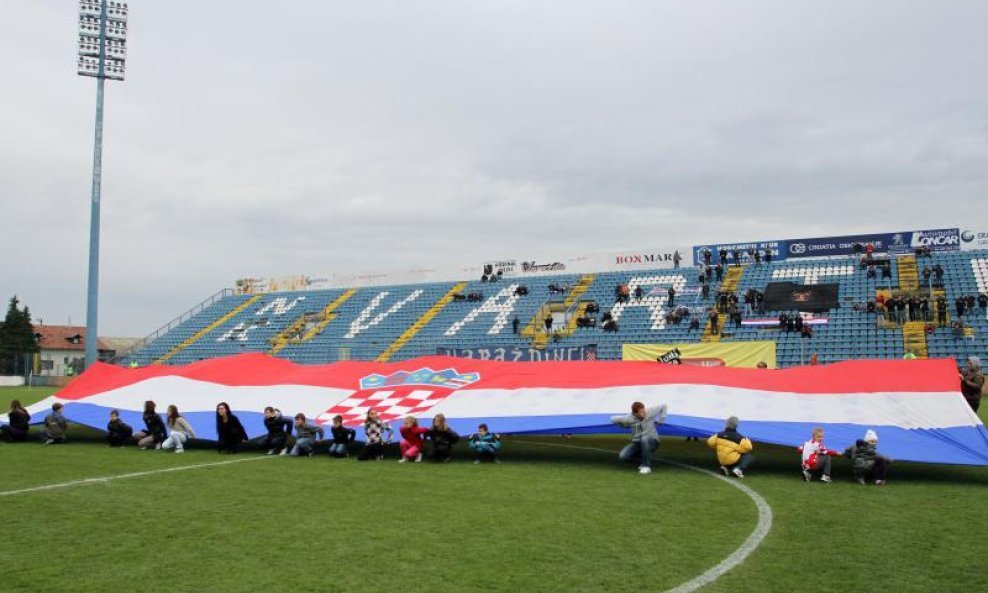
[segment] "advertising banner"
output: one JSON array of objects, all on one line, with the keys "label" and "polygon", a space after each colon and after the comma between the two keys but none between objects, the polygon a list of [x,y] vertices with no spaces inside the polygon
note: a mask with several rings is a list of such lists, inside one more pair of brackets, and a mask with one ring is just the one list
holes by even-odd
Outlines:
[{"label": "advertising banner", "polygon": [[548,347],[542,350],[515,346],[482,346],[470,348],[437,348],[437,354],[470,359],[515,362],[546,361],[588,361],[597,360],[597,348],[596,344],[568,347]]},{"label": "advertising banner", "polygon": [[960,234],[960,248],[965,251],[976,250],[983,250],[988,249],[988,230],[980,230],[964,229]]},{"label": "advertising banner", "polygon": [[748,342],[712,343],[660,344],[623,344],[622,357],[625,361],[654,361],[671,351],[678,350],[682,365],[703,366],[721,366],[745,368],[756,368],[759,362],[765,362],[771,370],[776,367],[776,343],[772,341],[752,341]]}]

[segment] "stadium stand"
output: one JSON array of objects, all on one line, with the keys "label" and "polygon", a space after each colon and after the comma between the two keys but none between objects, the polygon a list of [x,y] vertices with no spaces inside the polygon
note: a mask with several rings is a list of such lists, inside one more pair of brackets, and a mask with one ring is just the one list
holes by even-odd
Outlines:
[{"label": "stadium stand", "polygon": [[[958,320],[954,304],[958,298],[988,294],[988,251],[934,253],[919,260],[911,255],[890,258],[881,273],[871,272],[856,256],[727,266],[722,281],[712,280],[708,297],[703,297],[698,268],[572,275],[567,274],[506,278],[498,282],[466,281],[363,288],[280,292],[257,295],[228,294],[119,361],[123,364],[179,364],[245,352],[264,352],[300,363],[312,364],[343,360],[399,360],[436,353],[438,348],[519,347],[537,349],[595,345],[598,360],[621,359],[623,343],[690,343],[710,340],[729,341],[775,340],[779,367],[805,364],[814,352],[821,363],[860,358],[901,358],[909,352],[918,357],[951,357],[961,363],[970,355],[985,355],[988,313],[977,303]],[[763,292],[770,283],[790,282],[809,291],[836,286],[837,305],[803,317],[814,320],[812,338],[784,330],[768,321],[796,309],[768,308],[758,311],[744,304],[743,296],[752,289]],[[869,309],[877,297],[928,298],[930,315],[900,322]],[[721,333],[712,333],[706,313],[717,304],[720,291],[738,296],[746,324],[738,326],[721,314]],[[944,270],[942,288],[919,274],[921,269],[938,265]],[[949,308],[946,324],[936,324],[936,300],[944,296]],[[601,325],[606,313],[616,322],[617,331],[605,331]],[[674,308],[667,307],[668,288],[676,290]],[[552,314],[552,330],[547,333],[544,319]],[[622,285],[627,296],[619,300]],[[699,328],[689,322],[699,318]]]}]

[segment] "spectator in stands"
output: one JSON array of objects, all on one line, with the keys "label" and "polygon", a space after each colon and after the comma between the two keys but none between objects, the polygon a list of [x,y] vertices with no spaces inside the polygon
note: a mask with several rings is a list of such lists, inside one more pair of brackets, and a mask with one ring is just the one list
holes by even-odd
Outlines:
[{"label": "spectator in stands", "polygon": [[870,265],[867,269],[866,274],[866,278],[871,279],[877,278],[876,277],[876,271],[874,267]]},{"label": "spectator in stands", "polygon": [[679,269],[682,258],[680,253],[677,249],[673,255],[674,270],[675,269]]},{"label": "spectator in stands", "polygon": [[106,438],[110,447],[118,447],[122,446],[132,438],[134,429],[120,419],[118,410],[114,409],[110,411],[109,420],[106,428],[107,432]]},{"label": "spectator in stands", "polygon": [[0,434],[5,441],[12,442],[22,442],[27,440],[29,431],[30,419],[30,415],[19,400],[15,399],[10,402],[8,417],[9,425],[0,425]]},{"label": "spectator in stands", "polygon": [[728,253],[727,249],[723,248],[721,248],[718,253],[719,257],[719,262],[724,265],[727,265],[727,259]]},{"label": "spectator in stands", "polygon": [[529,294],[529,291],[526,285],[518,285],[515,290],[515,295],[518,296],[524,296]]},{"label": "spectator in stands", "polygon": [[905,298],[900,296],[900,297],[896,299],[896,310],[898,323],[902,324],[905,322],[906,314],[905,315],[906,303]]},{"label": "spectator in stands", "polygon": [[271,406],[267,406],[264,410],[264,425],[266,430],[266,434],[256,439],[253,444],[262,449],[267,449],[267,454],[272,455],[278,453],[286,448],[289,436],[291,433],[293,424],[292,420],[283,416],[280,411]]},{"label": "spectator in stands", "polygon": [[964,297],[966,306],[966,310],[969,314],[973,314],[975,307],[977,298],[973,294],[969,294]]},{"label": "spectator in stands", "polygon": [[719,335],[720,331],[719,324],[719,314],[715,308],[711,308],[708,314],[708,317],[710,325],[710,331],[711,335]]},{"label": "spectator in stands", "polygon": [[817,427],[812,430],[812,438],[797,449],[802,455],[802,462],[801,467],[804,480],[808,482],[812,480],[814,476],[818,476],[823,483],[831,483],[831,458],[840,454],[836,451],[830,450],[825,445],[823,441],[825,433],[823,427]]},{"label": "spectator in stands", "polygon": [[544,321],[545,331],[547,335],[551,333],[552,329],[553,321],[554,321],[552,316],[550,312],[546,317]]},{"label": "spectator in stands", "polygon": [[739,478],[744,478],[744,471],[754,460],[751,453],[753,447],[751,441],[737,431],[739,421],[736,416],[732,416],[727,419],[725,429],[718,433],[714,434],[707,439],[707,443],[710,448],[715,449],[717,458],[721,471],[727,476],[733,475]]},{"label": "spectator in stands", "polygon": [[759,291],[755,291],[755,298],[756,310],[760,313],[765,313],[764,304],[764,294]]},{"label": "spectator in stands", "polygon": [[475,459],[474,463],[479,464],[483,461],[491,461],[497,464],[501,463],[498,455],[501,448],[501,442],[500,435],[489,431],[487,424],[481,423],[478,427],[477,433],[473,434],[468,437],[468,445],[474,452]]},{"label": "spectator in stands", "polygon": [[399,463],[404,463],[408,461],[421,462],[423,454],[424,442],[424,437],[429,433],[429,429],[418,425],[417,417],[407,416],[404,420],[402,427],[400,429],[401,439],[399,444],[400,454]]},{"label": "spectator in stands", "polygon": [[938,324],[941,326],[945,326],[947,323],[947,301],[945,296],[941,296],[937,298],[936,303],[937,314]]},{"label": "spectator in stands", "polygon": [[960,320],[955,320],[951,325],[953,335],[955,339],[962,339],[964,336],[964,332],[965,328],[964,323]]},{"label": "spectator in stands", "polygon": [[979,308],[984,312],[988,309],[988,294],[980,293],[977,298]]},{"label": "spectator in stands", "polygon": [[67,428],[68,428],[66,419],[62,414],[63,404],[57,402],[52,405],[51,411],[44,419],[44,428],[41,435],[45,445],[56,444],[62,444],[66,442]]},{"label": "spectator in stands", "polygon": [[295,442],[289,455],[298,457],[304,454],[311,457],[314,453],[314,450],[318,434],[318,439],[323,439],[325,435],[325,431],[322,427],[309,422],[304,414],[299,413],[294,416]]},{"label": "spectator in stands", "polygon": [[145,430],[135,433],[134,437],[140,449],[147,449],[150,447],[160,448],[160,444],[166,439],[166,428],[164,423],[160,416],[156,412],[156,405],[154,401],[149,400],[145,402],[142,418],[145,425]]},{"label": "spectator in stands", "polygon": [[804,322],[803,318],[801,314],[797,312],[794,316],[794,328],[796,332],[802,332],[804,326]]},{"label": "spectator in stands", "polygon": [[709,267],[711,263],[712,259],[712,251],[706,247],[703,251],[703,259],[705,264]]},{"label": "spectator in stands", "polygon": [[714,268],[717,283],[722,282],[724,269],[722,265],[719,262]]},{"label": "spectator in stands", "polygon": [[617,322],[612,318],[611,318],[604,322],[602,327],[603,331],[608,332],[617,332],[619,328]]},{"label": "spectator in stands", "polygon": [[643,290],[641,286],[636,286],[634,293],[636,301],[641,301],[644,294]]},{"label": "spectator in stands", "polygon": [[760,249],[755,249],[753,255],[755,264],[759,264],[761,263],[762,253]]},{"label": "spectator in stands", "polygon": [[743,316],[740,310],[736,304],[732,304],[730,310],[730,316],[734,323],[736,328],[739,329],[742,327]]},{"label": "spectator in stands", "polygon": [[667,301],[667,307],[670,308],[674,307],[676,292],[674,287],[670,286],[667,292],[668,296]]},{"label": "spectator in stands", "polygon": [[974,412],[977,413],[979,409],[985,379],[979,358],[973,356],[968,358],[967,364],[961,374],[962,383],[961,388],[962,393]]},{"label": "spectator in stands", "polygon": [[447,423],[444,414],[437,414],[433,419],[432,426],[428,433],[429,438],[432,444],[432,458],[438,462],[447,462],[451,461],[451,454],[453,447],[458,441],[460,437]]},{"label": "spectator in stands", "polygon": [[667,406],[664,404],[646,409],[645,404],[636,401],[631,405],[631,415],[619,415],[610,417],[612,423],[626,428],[630,428],[632,432],[631,442],[620,451],[619,460],[623,462],[637,463],[639,474],[651,474],[651,456],[659,446],[659,439],[656,429],[656,424],[663,424],[667,416]]},{"label": "spectator in stands", "polygon": [[519,333],[519,329],[520,321],[517,315],[515,315],[512,321],[512,326],[513,334],[517,335]]},{"label": "spectator in stands", "polygon": [[713,277],[714,271],[712,266],[706,265],[704,268],[705,281],[709,284],[713,281]]},{"label": "spectator in stands", "polygon": [[188,439],[196,438],[196,435],[192,427],[180,413],[175,405],[169,405],[167,411],[166,424],[169,431],[169,435],[160,447],[164,450],[174,449],[176,454],[180,454],[184,452],[184,446]]},{"label": "spectator in stands", "polygon": [[699,318],[695,316],[691,318],[689,329],[692,331],[699,330],[700,326],[700,322]]},{"label": "spectator in stands", "polygon": [[931,321],[930,310],[930,304],[928,299],[925,297],[920,300],[919,307],[919,312],[921,317],[924,322],[928,322]]},{"label": "spectator in stands", "polygon": [[769,368],[766,362],[762,361],[759,361],[756,366],[756,368],[761,369],[767,369]]},{"label": "spectator in stands", "polygon": [[966,300],[962,297],[958,297],[955,302],[955,309],[958,318],[963,317],[966,307]]},{"label": "spectator in stands", "polygon": [[930,267],[925,264],[922,271],[923,283],[925,285],[929,285],[931,281],[932,271]]},{"label": "spectator in stands", "polygon": [[764,260],[766,264],[771,264],[773,255],[773,249],[769,248],[765,250],[764,255]]},{"label": "spectator in stands", "polygon": [[810,357],[809,364],[811,366],[815,366],[819,365],[819,359],[818,355],[815,351],[814,353],[812,353]]},{"label": "spectator in stands", "polygon": [[808,324],[802,324],[802,328],[800,331],[801,337],[806,338],[813,338],[813,333],[812,326]]},{"label": "spectator in stands", "polygon": [[798,318],[798,313],[794,315],[787,315],[787,326],[786,331],[791,333],[796,331],[795,327],[796,323],[795,320],[797,316]]},{"label": "spectator in stands", "polygon": [[739,249],[733,249],[732,253],[734,265],[738,266],[742,265],[742,251]]},{"label": "spectator in stands", "polygon": [[332,418],[331,437],[328,453],[331,457],[342,458],[349,457],[349,445],[354,442],[356,437],[356,430],[343,426],[343,420],[342,416],[337,414]]},{"label": "spectator in stands", "polygon": [[874,430],[868,429],[863,439],[857,440],[853,446],[847,448],[844,453],[845,457],[851,460],[853,476],[859,484],[866,485],[867,481],[873,481],[875,485],[881,486],[885,484],[887,466],[892,460],[877,453],[878,437]]},{"label": "spectator in stands", "polygon": [[717,307],[719,312],[726,312],[728,307],[728,294],[725,292],[719,292],[717,300]]},{"label": "spectator in stands", "polygon": [[781,312],[778,317],[779,323],[779,330],[788,332],[788,316],[785,312]]},{"label": "spectator in stands", "polygon": [[709,285],[705,282],[701,282],[701,298],[706,301],[709,297],[710,292]]},{"label": "spectator in stands", "polygon": [[365,445],[357,459],[361,461],[365,461],[373,458],[377,460],[382,460],[384,456],[384,447],[386,442],[390,442],[393,432],[390,423],[385,422],[380,419],[376,410],[372,409],[368,411],[367,417],[364,423],[364,428],[366,440]]},{"label": "spectator in stands", "polygon": [[216,406],[216,426],[218,453],[224,453],[233,454],[237,452],[242,444],[247,442],[248,436],[243,426],[237,417],[231,411],[227,402],[222,402]]},{"label": "spectator in stands", "polygon": [[939,287],[943,287],[943,282],[944,270],[940,264],[936,264],[933,268],[933,272],[935,279],[934,285]]}]

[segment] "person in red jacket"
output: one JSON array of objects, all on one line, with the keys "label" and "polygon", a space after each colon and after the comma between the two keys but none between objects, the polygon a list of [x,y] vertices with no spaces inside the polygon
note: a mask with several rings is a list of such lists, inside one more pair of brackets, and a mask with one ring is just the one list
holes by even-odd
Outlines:
[{"label": "person in red jacket", "polygon": [[840,455],[839,451],[830,450],[823,444],[824,430],[821,426],[812,430],[812,438],[797,449],[802,453],[802,473],[805,481],[810,482],[814,475],[819,475],[822,482],[831,483],[831,458]]},{"label": "person in red jacket", "polygon": [[404,463],[413,459],[416,463],[421,462],[424,439],[424,435],[430,432],[428,428],[418,426],[417,418],[410,416],[405,418],[403,425],[400,429],[400,433],[402,438],[400,442],[400,449],[401,453],[399,463]]}]

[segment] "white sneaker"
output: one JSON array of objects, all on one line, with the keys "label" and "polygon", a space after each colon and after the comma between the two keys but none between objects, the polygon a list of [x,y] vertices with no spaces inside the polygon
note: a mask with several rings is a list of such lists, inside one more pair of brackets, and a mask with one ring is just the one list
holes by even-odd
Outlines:
[{"label": "white sneaker", "polygon": [[406,463],[408,460],[405,458],[403,457],[398,460],[398,463]]},{"label": "white sneaker", "polygon": [[416,457],[414,461],[415,463],[419,463],[422,461],[422,457],[423,457],[422,453],[419,453]]},{"label": "white sneaker", "polygon": [[184,453],[184,449],[176,449],[175,452],[176,454],[180,454]]},{"label": "white sneaker", "polygon": [[824,475],[821,477],[821,481],[828,484],[832,482],[831,477],[828,475]]},{"label": "white sneaker", "polygon": [[732,471],[733,475],[739,478],[743,479],[744,475],[742,471],[738,468],[734,468]]},{"label": "white sneaker", "polygon": [[285,448],[283,448],[280,453],[280,456],[287,456],[289,453],[289,451],[287,447]]},{"label": "white sneaker", "polygon": [[728,477],[730,476],[729,471],[727,467],[723,465],[720,466],[720,470],[724,475],[724,476]]},{"label": "white sneaker", "polygon": [[272,448],[267,451],[267,455],[273,455],[276,451],[276,449]]},{"label": "white sneaker", "polygon": [[650,474],[652,471],[650,467],[644,466],[640,466],[638,472],[639,470],[639,474],[644,475]]},{"label": "white sneaker", "polygon": [[160,444],[156,444],[155,449],[156,450],[160,450],[162,447],[163,446],[159,443]]},{"label": "white sneaker", "polygon": [[804,480],[804,481],[809,482],[812,480],[812,474],[807,470],[803,470],[802,473]]}]

